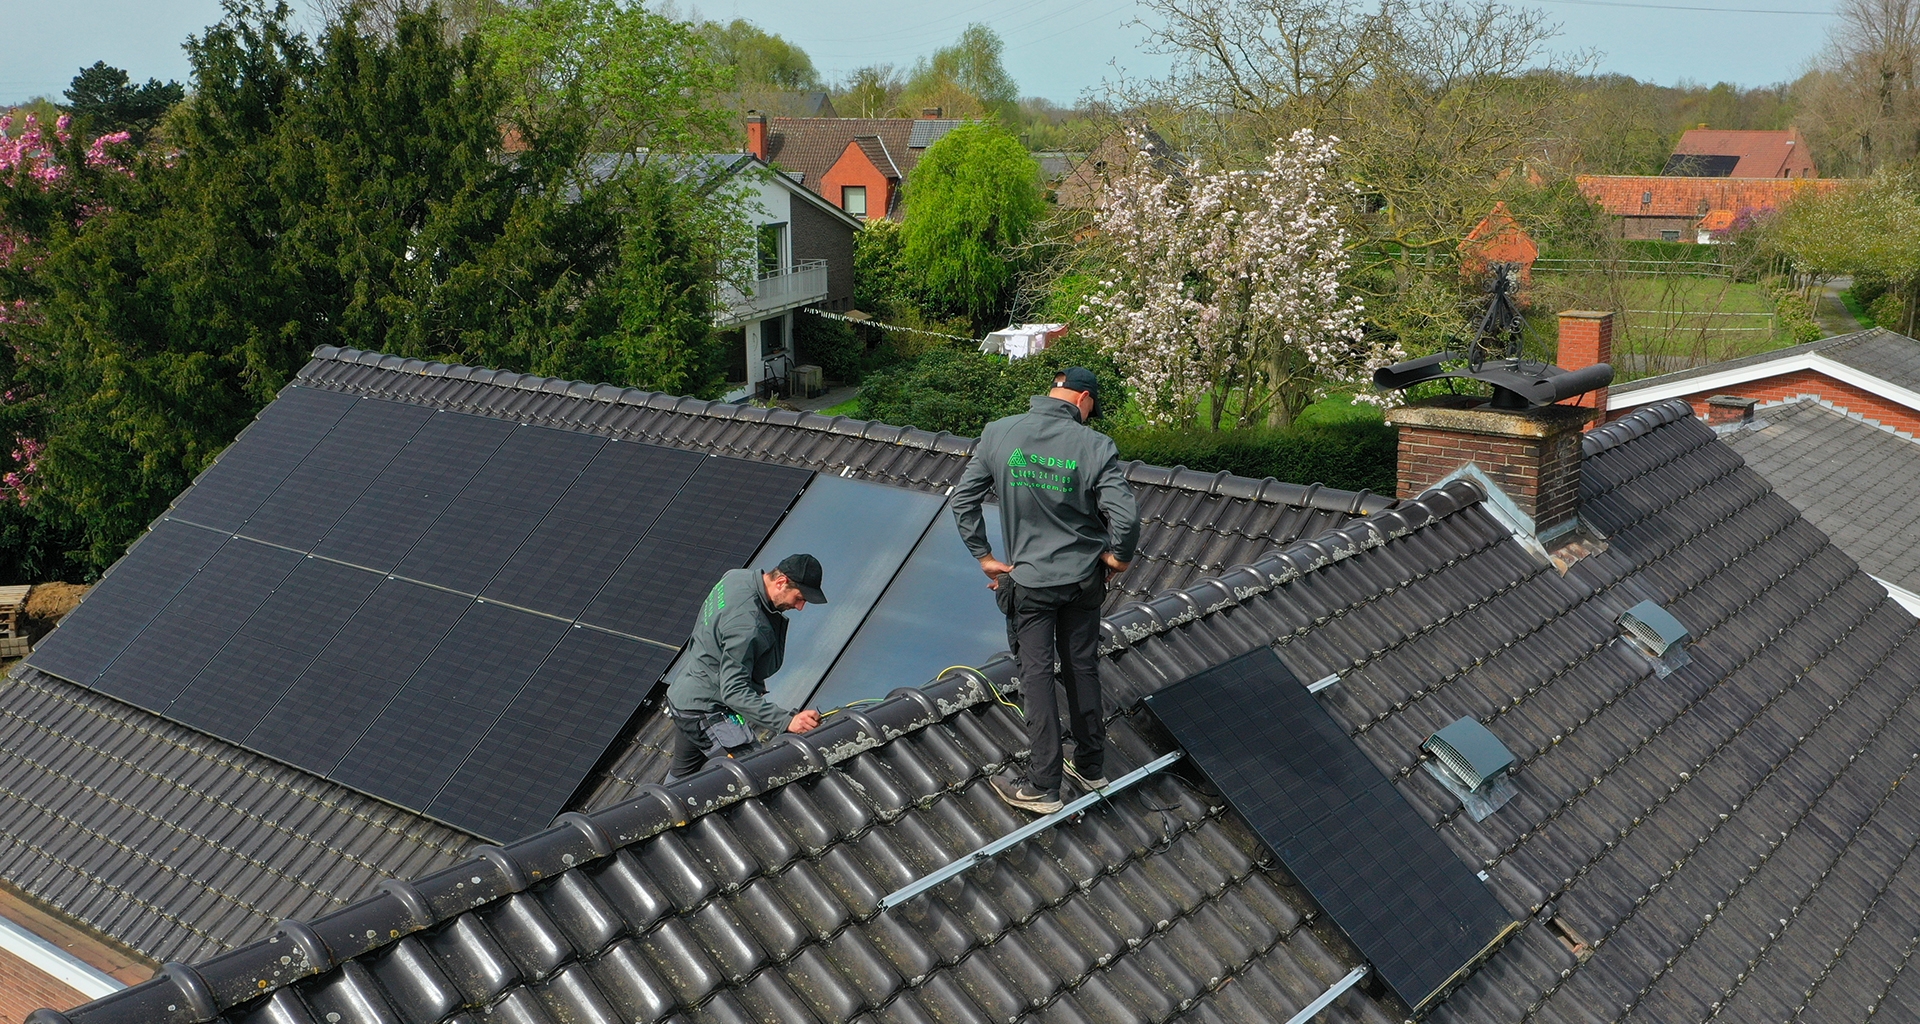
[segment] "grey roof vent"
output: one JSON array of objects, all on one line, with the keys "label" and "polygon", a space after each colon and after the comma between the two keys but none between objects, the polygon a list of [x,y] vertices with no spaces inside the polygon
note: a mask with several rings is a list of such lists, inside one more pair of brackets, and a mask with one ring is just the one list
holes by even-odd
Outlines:
[{"label": "grey roof vent", "polygon": [[1684,644],[1690,637],[1688,630],[1665,608],[1649,599],[1639,603],[1621,615],[1619,621],[1628,636],[1648,654],[1656,658],[1665,657],[1670,651]]},{"label": "grey roof vent", "polygon": [[1471,718],[1461,718],[1430,736],[1420,747],[1429,756],[1422,761],[1427,773],[1462,802],[1463,808],[1474,821],[1484,820],[1511,799],[1516,790],[1509,776],[1516,759],[1501,741],[1481,723]]}]

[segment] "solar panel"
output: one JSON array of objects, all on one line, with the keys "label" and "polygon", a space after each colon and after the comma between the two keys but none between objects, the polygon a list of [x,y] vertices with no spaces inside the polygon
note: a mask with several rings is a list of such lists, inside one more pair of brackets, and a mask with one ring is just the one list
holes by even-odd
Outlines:
[{"label": "solar panel", "polygon": [[938,495],[823,475],[811,483],[750,563],[768,570],[789,554],[807,552],[820,559],[828,603],[789,614],[784,666],[768,681],[768,696],[783,707],[809,707],[809,698],[941,508],[943,499]]},{"label": "solar panel", "polygon": [[[426,811],[432,815],[460,823],[481,835],[500,838],[522,835],[548,825],[622,729],[675,655],[670,649],[577,626],[566,635]],[[517,765],[519,770],[503,774],[502,765]]]},{"label": "solar panel", "polygon": [[813,474],[803,470],[710,456],[691,475],[648,532],[581,615],[580,621],[678,647],[685,642],[700,601],[725,571],[745,565]]},{"label": "solar panel", "polygon": [[61,620],[61,625],[36,646],[26,662],[46,672],[77,683],[91,685],[125,647],[228,539],[224,534],[163,520],[129,550],[92,589],[81,603]]},{"label": "solar panel", "polygon": [[1266,844],[1361,951],[1396,994],[1415,1010],[1511,930],[1512,918],[1270,649],[1262,648],[1148,696],[1144,702]]},{"label": "solar panel", "polygon": [[[1006,624],[976,560],[962,542],[945,505],[811,697],[810,706],[827,709],[862,699],[881,697],[901,686],[920,686],[953,665],[979,665],[1008,647]],[[984,506],[989,535],[998,538],[1000,529],[997,505]],[[796,618],[813,614],[809,609]]]},{"label": "solar panel", "polygon": [[[38,668],[456,825],[501,840],[547,824],[627,722],[686,634],[694,608],[719,573],[746,563],[812,476],[809,472],[295,386],[270,406],[29,657]],[[653,644],[574,624],[591,610],[613,630],[658,639]]]},{"label": "solar panel", "polygon": [[230,533],[250,516],[356,401],[349,395],[295,386],[286,390],[259,415],[175,503],[171,512],[176,517]]}]

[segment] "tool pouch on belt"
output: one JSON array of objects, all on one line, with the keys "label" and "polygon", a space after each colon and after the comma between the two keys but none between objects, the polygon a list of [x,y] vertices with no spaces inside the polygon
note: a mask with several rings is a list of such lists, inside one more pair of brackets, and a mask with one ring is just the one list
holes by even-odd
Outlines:
[{"label": "tool pouch on belt", "polygon": [[669,716],[684,722],[697,722],[704,740],[701,744],[702,750],[709,757],[728,756],[730,752],[753,747],[755,734],[739,715],[724,711],[706,713],[686,712],[667,704]]}]

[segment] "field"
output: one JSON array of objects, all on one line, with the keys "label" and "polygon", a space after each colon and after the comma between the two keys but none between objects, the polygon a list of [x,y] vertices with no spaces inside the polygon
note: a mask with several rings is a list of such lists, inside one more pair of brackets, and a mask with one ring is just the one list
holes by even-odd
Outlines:
[{"label": "field", "polygon": [[1539,343],[1549,343],[1554,310],[1577,308],[1616,311],[1615,356],[1617,379],[1628,380],[1767,351],[1794,344],[1777,322],[1770,298],[1755,284],[1715,277],[1668,274],[1626,275],[1591,273],[1540,273],[1534,277],[1532,316]]}]

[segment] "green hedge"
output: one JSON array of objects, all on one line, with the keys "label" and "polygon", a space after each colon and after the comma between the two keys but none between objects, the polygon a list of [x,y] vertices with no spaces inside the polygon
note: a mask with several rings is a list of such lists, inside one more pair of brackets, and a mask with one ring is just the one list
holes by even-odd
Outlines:
[{"label": "green hedge", "polygon": [[1100,384],[1100,401],[1104,407],[1117,410],[1126,404],[1126,390],[1122,376],[1109,358],[1081,341],[1068,339],[1025,359],[1013,360],[960,347],[934,349],[912,362],[873,372],[862,381],[859,397],[859,418],[975,437],[989,420],[1026,411],[1030,397],[1047,392],[1057,370],[1076,364],[1093,370]]},{"label": "green hedge", "polygon": [[1123,459],[1138,459],[1154,465],[1179,466],[1210,472],[1226,471],[1253,478],[1270,477],[1298,484],[1320,483],[1333,488],[1393,495],[1396,484],[1396,432],[1380,421],[1358,420],[1284,430],[1199,431],[1159,430],[1120,431],[1113,434]]}]

